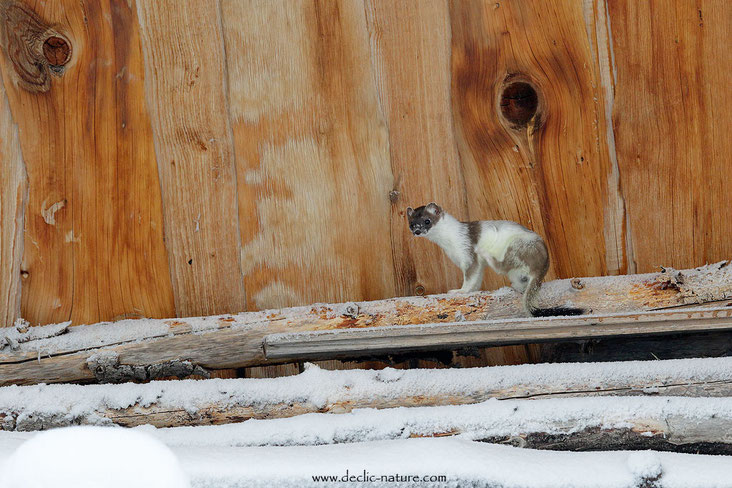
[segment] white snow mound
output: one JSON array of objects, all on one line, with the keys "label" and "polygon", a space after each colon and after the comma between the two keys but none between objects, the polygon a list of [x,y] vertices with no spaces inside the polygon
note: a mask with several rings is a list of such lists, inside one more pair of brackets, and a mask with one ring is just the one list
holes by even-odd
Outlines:
[{"label": "white snow mound", "polygon": [[85,426],[56,429],[40,433],[20,445],[0,468],[0,485],[4,488],[118,488],[141,487],[170,488],[189,488],[190,484],[177,458],[169,448],[155,438],[138,430]]}]

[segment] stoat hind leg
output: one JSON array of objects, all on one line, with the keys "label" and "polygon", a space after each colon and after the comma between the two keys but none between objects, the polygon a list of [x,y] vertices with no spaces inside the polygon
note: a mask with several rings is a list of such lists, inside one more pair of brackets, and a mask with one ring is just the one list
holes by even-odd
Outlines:
[{"label": "stoat hind leg", "polygon": [[511,282],[511,286],[519,293],[524,293],[528,285],[530,278],[530,273],[528,268],[522,266],[518,268],[513,269],[508,272],[508,277]]},{"label": "stoat hind leg", "polygon": [[549,266],[548,252],[543,241],[539,239],[517,240],[508,248],[502,265],[503,270],[510,280],[513,288],[518,292],[523,294],[524,308],[533,315],[537,308],[535,303],[538,292]]}]

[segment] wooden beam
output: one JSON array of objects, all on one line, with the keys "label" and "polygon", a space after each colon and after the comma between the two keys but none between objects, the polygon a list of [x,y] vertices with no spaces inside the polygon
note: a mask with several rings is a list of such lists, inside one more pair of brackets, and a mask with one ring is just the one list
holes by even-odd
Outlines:
[{"label": "wooden beam", "polygon": [[688,333],[704,331],[732,331],[732,308],[723,307],[679,312],[660,311],[638,314],[581,316],[577,317],[555,317],[543,319],[517,319],[413,325],[359,329],[316,331],[276,334],[265,337],[265,356],[269,359],[317,358],[350,357],[429,349],[451,349],[469,346],[492,346],[544,342],[560,342],[570,340],[594,338],[614,338],[622,336],[645,336],[675,333]]},{"label": "wooden beam", "polygon": [[243,379],[188,381],[158,381],[145,384],[103,385],[41,385],[0,388],[0,430],[37,430],[76,424],[97,425],[115,424],[128,427],[149,424],[159,428],[166,427],[227,424],[246,420],[290,417],[307,413],[345,413],[364,408],[375,409],[473,404],[493,399],[505,400],[608,396],[633,396],[732,397],[732,357],[685,360],[574,364],[570,363],[438,370],[353,370],[327,371],[311,365],[301,375],[272,379]]},{"label": "wooden beam", "polygon": [[[732,267],[724,262],[691,270],[667,270],[654,274],[560,280],[547,283],[542,289],[542,298],[548,303],[570,303],[596,312],[592,317],[540,319],[515,319],[523,315],[520,296],[508,288],[486,293],[397,298],[370,302],[316,305],[268,311],[195,318],[128,320],[84,326],[73,326],[59,336],[26,340],[22,335],[16,339],[17,345],[0,349],[0,385],[69,382],[100,382],[153,379],[162,375],[281,363],[309,356],[335,357],[395,349],[385,337],[400,338],[399,349],[405,346],[449,349],[461,345],[520,343],[571,340],[584,337],[610,337],[622,334],[661,334],[675,332],[729,329],[730,308],[686,311],[663,310],[638,317],[632,315],[652,309],[732,298]],[[329,331],[334,342],[347,335],[350,341],[362,337],[351,352],[342,344],[335,350],[320,349],[308,352],[299,332]],[[33,327],[34,338],[42,335]],[[310,338],[321,341],[325,334]],[[290,335],[269,337],[283,332]]]}]

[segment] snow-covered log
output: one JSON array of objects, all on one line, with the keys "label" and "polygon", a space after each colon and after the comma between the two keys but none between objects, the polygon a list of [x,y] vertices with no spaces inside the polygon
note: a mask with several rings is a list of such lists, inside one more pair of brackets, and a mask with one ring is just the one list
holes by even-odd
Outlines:
[{"label": "snow-covered log", "polygon": [[148,430],[169,446],[185,446],[189,448],[210,449],[220,446],[311,446],[327,444],[380,441],[410,438],[458,436],[464,439],[509,444],[520,447],[561,450],[651,449],[695,453],[732,454],[732,398],[642,397],[616,397],[600,396],[587,398],[554,398],[530,400],[490,400],[476,404],[384,409],[361,409],[339,415],[316,413],[280,419],[252,420],[233,424]]},{"label": "snow-covered log", "polygon": [[659,396],[717,397],[732,396],[732,357],[661,361],[645,361],[610,363],[552,364],[435,370],[351,370],[329,371],[310,365],[301,375],[271,379],[231,379],[159,381],[144,384],[102,385],[53,385],[13,386],[0,388],[0,430],[34,430],[78,424],[135,426],[147,424],[159,427],[234,423],[250,419],[280,418],[315,412],[346,413],[356,409],[472,404],[494,399],[505,400],[612,395],[625,396]]},{"label": "snow-covered log", "polygon": [[111,323],[55,328],[47,335],[33,328],[21,333],[4,332],[0,344],[0,385],[69,382],[111,382],[197,374],[205,377],[210,370],[278,363],[306,358],[323,359],[424,349],[572,340],[581,338],[732,329],[732,307],[703,310],[667,310],[672,307],[711,302],[732,298],[732,268],[727,261],[695,269],[679,271],[667,269],[655,274],[587,278],[549,282],[542,289],[541,296],[546,305],[564,303],[592,310],[592,315],[571,318],[523,319],[519,295],[508,289],[473,294],[399,298],[370,302],[307,306],[287,309],[197,318],[127,320]]},{"label": "snow-covered log", "polygon": [[[317,413],[281,419],[249,421],[222,426],[184,427],[156,430],[156,434],[164,443],[211,448],[223,442],[240,446],[265,446],[314,445],[396,439],[414,437],[434,437],[460,435],[466,439],[512,444],[521,447],[567,450],[653,449],[722,454],[732,454],[732,398],[636,397],[613,397],[602,396],[587,398],[556,398],[527,401],[493,399],[476,404],[384,409],[362,409],[340,415]],[[194,440],[187,434],[198,432]]]}]

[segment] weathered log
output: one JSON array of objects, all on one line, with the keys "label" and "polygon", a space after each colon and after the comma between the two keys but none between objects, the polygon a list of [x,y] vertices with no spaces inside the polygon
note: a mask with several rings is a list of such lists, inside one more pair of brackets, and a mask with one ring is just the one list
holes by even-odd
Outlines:
[{"label": "weathered log", "polygon": [[312,366],[298,376],[273,379],[242,379],[191,381],[159,381],[146,384],[102,385],[41,385],[0,388],[0,430],[34,430],[78,424],[135,426],[149,424],[158,427],[226,424],[245,420],[289,417],[306,413],[346,413],[359,408],[383,408],[472,404],[492,399],[506,400],[602,396],[656,396],[719,397],[732,396],[732,357],[687,360],[576,364],[551,364],[440,370],[368,370],[328,371]]},{"label": "weathered log", "polygon": [[529,401],[510,400],[500,401],[491,400],[477,404],[373,410],[363,409],[342,415],[312,414],[308,416],[206,427],[207,434],[199,437],[191,436],[189,428],[155,430],[155,435],[168,445],[185,445],[189,447],[211,447],[215,445],[258,446],[317,445],[407,438],[460,435],[465,439],[510,443],[521,446],[557,449],[604,450],[622,447],[628,442],[635,448],[651,448],[686,452],[698,450],[718,454],[732,454],[732,398],[628,397],[595,397],[541,399]]},{"label": "weathered log", "polygon": [[550,318],[542,320],[532,319],[511,319],[465,323],[430,324],[389,327],[276,334],[265,337],[265,356],[270,359],[349,357],[392,352],[445,348],[458,348],[473,345],[501,345],[594,338],[667,334],[671,333],[722,330],[732,330],[732,309],[725,307],[684,311],[660,311],[641,314],[607,315],[593,315],[585,317]]},{"label": "weathered log", "polygon": [[[146,380],[177,371],[186,372],[280,363],[303,358],[307,339],[292,333],[319,331],[337,331],[328,336],[338,341],[341,334],[362,338],[357,348],[347,352],[342,346],[337,351],[319,350],[310,357],[322,359],[380,351],[403,351],[406,347],[447,348],[474,345],[529,343],[539,341],[557,341],[587,337],[609,337],[625,334],[653,334],[694,331],[725,330],[732,328],[732,308],[675,311],[664,310],[636,316],[640,311],[732,298],[732,267],[724,262],[691,270],[667,270],[654,274],[560,280],[548,283],[542,289],[542,299],[549,303],[568,303],[594,311],[594,316],[523,320],[520,296],[508,288],[489,293],[399,298],[370,302],[310,306],[234,315],[193,318],[132,320],[72,327],[62,335],[20,343],[17,347],[0,349],[0,385],[69,382],[105,382],[129,379]],[[378,335],[409,338],[422,337],[417,341],[381,341],[377,348],[370,346]],[[297,341],[297,347],[289,347],[287,341]]]}]

